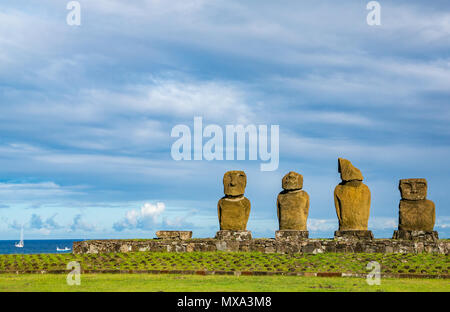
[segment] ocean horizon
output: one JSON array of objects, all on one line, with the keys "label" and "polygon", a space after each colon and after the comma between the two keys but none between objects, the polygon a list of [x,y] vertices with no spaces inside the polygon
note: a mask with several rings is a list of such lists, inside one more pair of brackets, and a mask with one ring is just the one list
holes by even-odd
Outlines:
[{"label": "ocean horizon", "polygon": [[[24,254],[63,253],[72,253],[72,245],[74,241],[80,241],[84,239],[47,239],[45,240],[24,240],[24,248],[18,248],[14,246],[19,240],[0,240],[0,254]],[[57,251],[57,248],[63,249],[66,247],[71,250],[65,251]]]}]

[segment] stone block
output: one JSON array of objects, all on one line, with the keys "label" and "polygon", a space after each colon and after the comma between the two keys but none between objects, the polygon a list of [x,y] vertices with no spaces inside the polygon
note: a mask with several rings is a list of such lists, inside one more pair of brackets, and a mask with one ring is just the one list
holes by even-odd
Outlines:
[{"label": "stone block", "polygon": [[221,230],[216,233],[215,239],[220,240],[234,240],[238,241],[251,240],[252,236],[251,231],[237,231],[225,230]]},{"label": "stone block", "polygon": [[350,239],[355,240],[372,240],[374,237],[372,231],[367,230],[349,230],[345,231],[335,231],[334,236],[335,239],[340,240],[346,240]]},{"label": "stone block", "polygon": [[400,230],[396,230],[393,235],[393,239],[420,241],[430,241],[434,242],[438,240],[439,239],[437,231],[416,231]]},{"label": "stone block", "polygon": [[192,231],[157,231],[156,234],[157,237],[161,239],[184,240],[191,239],[192,237]]},{"label": "stone block", "polygon": [[280,230],[275,232],[275,239],[277,240],[290,241],[294,241],[308,239],[309,235],[308,231],[288,230]]}]

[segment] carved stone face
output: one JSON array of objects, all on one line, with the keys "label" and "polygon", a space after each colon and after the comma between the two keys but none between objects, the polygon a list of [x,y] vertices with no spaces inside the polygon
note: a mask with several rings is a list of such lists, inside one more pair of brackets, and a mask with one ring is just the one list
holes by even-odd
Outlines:
[{"label": "carved stone face", "polygon": [[291,171],[283,177],[282,182],[282,188],[285,190],[295,190],[302,189],[303,185],[303,176],[295,172]]},{"label": "carved stone face", "polygon": [[235,196],[242,195],[244,194],[247,180],[246,175],[244,171],[229,171],[225,173],[223,178],[224,190],[225,195]]},{"label": "carved stone face", "polygon": [[422,200],[426,199],[427,191],[427,183],[426,179],[401,179],[399,185],[399,187],[402,199],[411,200]]}]

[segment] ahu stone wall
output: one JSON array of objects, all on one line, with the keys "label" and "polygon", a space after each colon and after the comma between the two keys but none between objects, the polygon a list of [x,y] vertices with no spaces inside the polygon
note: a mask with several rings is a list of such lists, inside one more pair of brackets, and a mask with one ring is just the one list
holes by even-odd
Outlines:
[{"label": "ahu stone wall", "polygon": [[195,252],[233,251],[250,252],[279,253],[320,253],[333,252],[356,253],[431,253],[448,254],[450,247],[450,240],[424,241],[385,239],[361,240],[325,239],[282,240],[276,239],[224,240],[220,239],[207,238],[203,239],[189,239],[185,240],[175,239],[122,240],[93,240],[73,242],[73,253],[78,254],[90,254],[120,252]]}]

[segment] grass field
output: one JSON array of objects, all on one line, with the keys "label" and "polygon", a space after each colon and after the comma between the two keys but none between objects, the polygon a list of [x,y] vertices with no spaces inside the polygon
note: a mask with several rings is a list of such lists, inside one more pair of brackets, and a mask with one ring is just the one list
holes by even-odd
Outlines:
[{"label": "grass field", "polygon": [[43,292],[62,291],[66,292],[75,291],[87,292],[92,291],[148,291],[157,292],[161,291],[198,292],[206,291],[221,292],[233,291],[244,292],[278,292],[339,291],[396,292],[409,291],[420,292],[441,291],[450,292],[450,285],[449,280],[435,279],[381,279],[381,285],[368,285],[365,279],[346,277],[337,278],[315,277],[280,276],[266,276],[262,277],[256,276],[212,276],[178,275],[125,274],[81,274],[81,285],[68,286],[66,282],[66,276],[61,274],[26,274],[22,275],[2,274],[0,278],[0,291],[36,291]]},{"label": "grass field", "polygon": [[185,271],[189,270],[226,271],[292,272],[326,272],[367,273],[366,266],[370,261],[378,261],[381,266],[381,273],[398,273],[429,274],[433,275],[448,274],[450,267],[448,255],[438,254],[407,254],[345,253],[307,254],[271,254],[252,252],[203,252],[181,253],[155,252],[135,252],[131,253],[88,254],[77,255],[69,254],[7,255],[0,255],[0,272],[6,273],[18,271],[22,272],[27,271],[31,272],[46,271],[50,273],[55,270],[66,270],[67,262],[76,261],[80,263],[82,270],[94,271],[147,270],[174,270]]}]

